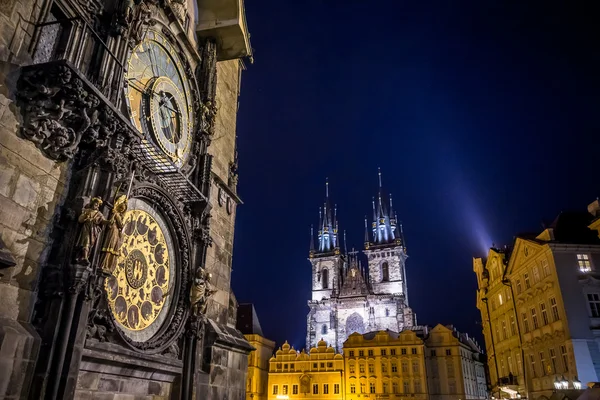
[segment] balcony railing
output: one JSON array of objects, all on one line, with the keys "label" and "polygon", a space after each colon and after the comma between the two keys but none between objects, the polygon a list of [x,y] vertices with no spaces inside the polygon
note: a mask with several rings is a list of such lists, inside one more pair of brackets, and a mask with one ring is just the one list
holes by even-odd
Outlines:
[{"label": "balcony railing", "polygon": [[54,61],[66,61],[81,73],[119,110],[122,97],[122,86],[124,69],[122,63],[100,36],[81,16],[67,19],[54,20],[36,25],[39,32],[39,40],[34,55],[34,63],[39,64]]}]

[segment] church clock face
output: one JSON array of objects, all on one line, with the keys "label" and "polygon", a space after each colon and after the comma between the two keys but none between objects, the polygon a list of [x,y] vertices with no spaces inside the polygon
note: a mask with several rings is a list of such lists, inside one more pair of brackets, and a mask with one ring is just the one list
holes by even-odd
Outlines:
[{"label": "church clock face", "polygon": [[191,105],[190,85],[183,70],[183,64],[177,55],[177,51],[165,37],[155,31],[148,31],[145,39],[133,51],[128,63],[128,69],[126,75],[126,100],[129,108],[131,120],[134,125],[151,144],[147,143],[147,149],[150,156],[158,162],[166,158],[173,162],[177,168],[181,168],[187,159],[190,151],[193,125],[193,111]]},{"label": "church clock face", "polygon": [[139,199],[132,199],[125,217],[121,249],[116,265],[111,275],[106,281],[106,290],[110,309],[119,327],[130,339],[140,342],[148,340],[157,333],[165,320],[172,297],[172,288],[175,283],[174,260],[175,248],[165,220],[149,203]]}]

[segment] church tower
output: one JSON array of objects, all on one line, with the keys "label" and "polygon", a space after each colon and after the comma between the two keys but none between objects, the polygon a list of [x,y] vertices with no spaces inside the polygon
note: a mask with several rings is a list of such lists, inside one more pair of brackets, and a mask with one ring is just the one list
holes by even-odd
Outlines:
[{"label": "church tower", "polygon": [[332,207],[329,198],[329,184],[326,180],[325,200],[323,205],[319,210],[319,224],[317,228],[316,247],[315,246],[314,228],[311,228],[311,239],[309,255],[309,260],[312,266],[312,301],[309,301],[310,310],[307,323],[307,343],[315,343],[322,339],[332,344],[335,332],[335,323],[328,308],[318,306],[326,300],[336,296],[339,290],[340,277],[344,261],[340,248],[339,224],[337,220],[337,206]]},{"label": "church tower", "polygon": [[378,174],[379,182],[379,190],[377,198],[373,199],[372,205],[373,211],[373,220],[371,224],[372,239],[369,238],[367,221],[365,217],[365,248],[364,252],[368,259],[369,273],[369,278],[373,292],[377,294],[384,293],[404,296],[405,305],[408,305],[406,278],[405,270],[406,252],[401,224],[398,224],[397,217],[393,209],[392,196],[388,195],[390,201],[386,201],[383,191],[381,171],[379,170]]}]

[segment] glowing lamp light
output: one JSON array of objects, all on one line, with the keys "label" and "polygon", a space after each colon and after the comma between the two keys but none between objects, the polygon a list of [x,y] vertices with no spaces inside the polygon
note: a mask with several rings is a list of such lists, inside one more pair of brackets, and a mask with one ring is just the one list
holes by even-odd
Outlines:
[{"label": "glowing lamp light", "polygon": [[581,389],[581,383],[577,378],[576,376],[573,381],[573,383],[574,389],[579,390]]},{"label": "glowing lamp light", "polygon": [[567,389],[568,387],[568,383],[567,379],[563,376],[562,377],[561,383],[562,389]]},{"label": "glowing lamp light", "polygon": [[278,395],[277,394],[276,399],[289,399],[289,396],[287,395]]},{"label": "glowing lamp light", "polygon": [[559,378],[555,378],[554,382],[554,386],[557,390],[561,388],[561,382],[557,379]]}]

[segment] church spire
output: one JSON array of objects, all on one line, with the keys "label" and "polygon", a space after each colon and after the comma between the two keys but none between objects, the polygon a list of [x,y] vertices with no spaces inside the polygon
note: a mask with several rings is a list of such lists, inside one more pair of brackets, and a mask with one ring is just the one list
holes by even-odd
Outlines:
[{"label": "church spire", "polygon": [[[367,249],[374,245],[397,244],[402,243],[401,235],[398,231],[396,214],[393,211],[393,203],[391,193],[387,202],[385,196],[383,189],[381,168],[378,168],[378,191],[377,204],[374,197],[372,202],[373,210],[373,220],[371,228],[372,232],[372,241],[369,241],[368,232],[365,232],[365,248]],[[366,226],[366,231],[368,230]]]},{"label": "church spire", "polygon": [[320,253],[339,253],[339,248],[340,246],[338,232],[339,228],[339,224],[337,220],[337,205],[331,208],[329,193],[329,183],[328,178],[326,178],[325,187],[325,200],[323,206],[319,210],[319,224],[317,234],[317,248],[313,251],[311,251],[311,257]]}]

